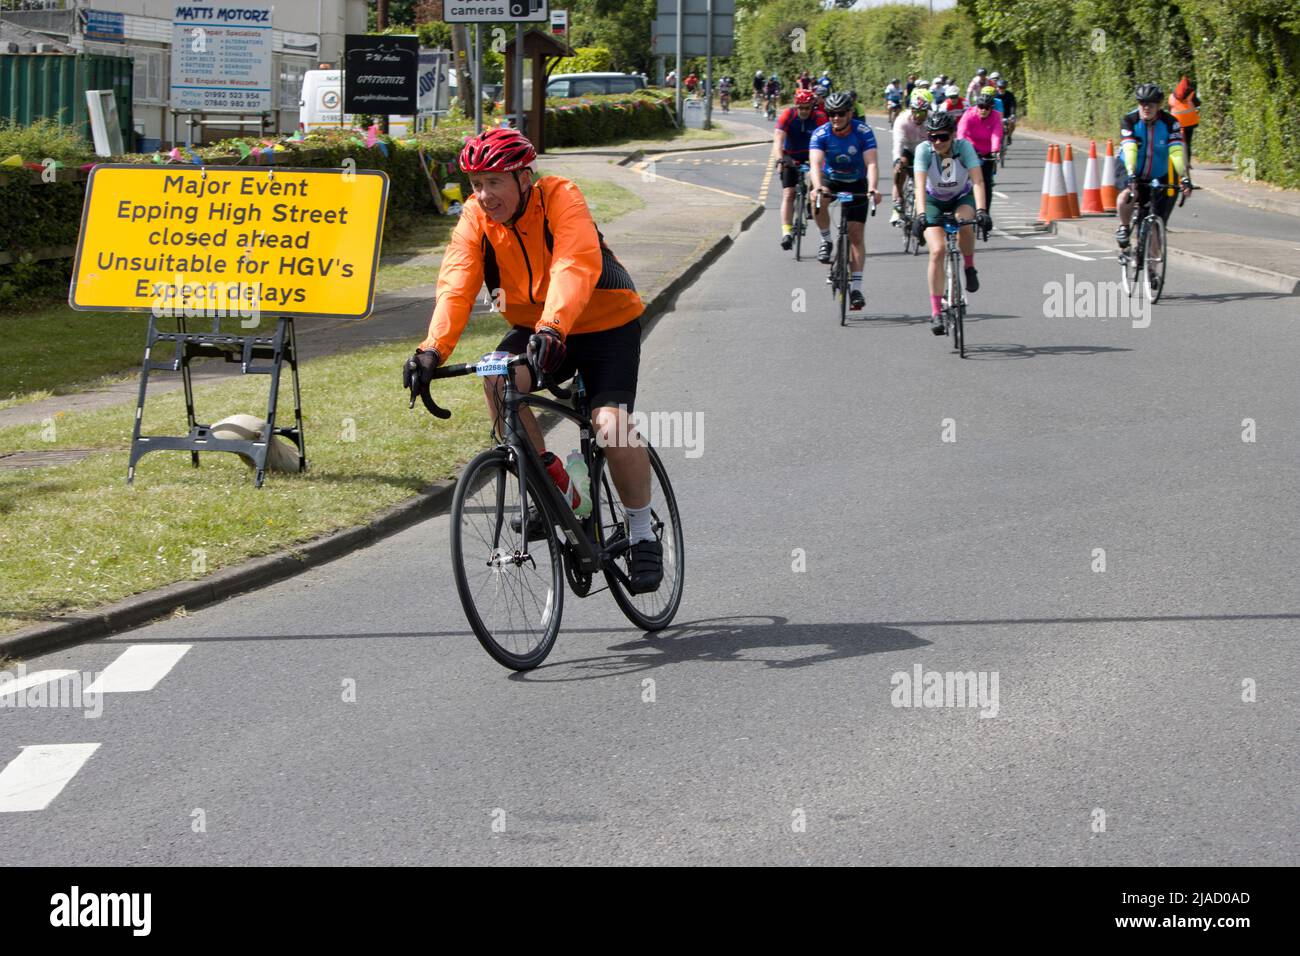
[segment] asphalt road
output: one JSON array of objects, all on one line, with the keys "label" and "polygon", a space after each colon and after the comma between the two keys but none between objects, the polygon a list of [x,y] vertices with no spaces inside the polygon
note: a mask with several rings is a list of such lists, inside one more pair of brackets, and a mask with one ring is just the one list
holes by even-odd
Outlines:
[{"label": "asphalt road", "polygon": [[[867,312],[841,329],[819,265],[780,252],[771,210],[682,296],[644,342],[639,408],[696,415],[698,447],[665,450],[687,533],[687,593],[674,627],[650,637],[629,626],[606,594],[566,602],[563,634],[544,668],[516,677],[489,660],[468,631],[451,579],[446,518],[435,519],[307,574],[204,610],[26,663],[28,668],[98,671],[117,661],[98,719],[66,707],[4,712],[0,767],[20,757],[63,784],[41,809],[19,811],[0,774],[0,831],[10,862],[53,864],[462,863],[1297,864],[1297,594],[1300,419],[1295,299],[1171,265],[1168,294],[1142,328],[1126,317],[1050,316],[1051,283],[1108,283],[1119,276],[1110,252],[1010,228],[1037,185],[1028,155],[1019,158],[995,213],[1008,232],[980,246],[965,362],[926,330],[923,260],[904,257],[883,213],[868,224]],[[913,672],[975,673],[987,692],[979,707],[919,696],[914,707],[897,706]],[[715,163],[685,170],[706,185],[754,194],[762,167]]]}]

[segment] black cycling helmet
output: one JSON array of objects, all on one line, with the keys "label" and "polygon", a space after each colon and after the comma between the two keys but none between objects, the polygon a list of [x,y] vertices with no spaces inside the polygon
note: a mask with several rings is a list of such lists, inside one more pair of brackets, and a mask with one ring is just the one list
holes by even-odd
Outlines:
[{"label": "black cycling helmet", "polygon": [[956,118],[951,112],[945,111],[940,112],[932,112],[926,120],[925,127],[927,133],[944,132],[951,132],[956,126]]},{"label": "black cycling helmet", "polygon": [[986,93],[979,93],[974,100],[974,105],[978,108],[993,108],[995,100],[993,95]]},{"label": "black cycling helmet", "polygon": [[1151,83],[1144,83],[1137,86],[1135,92],[1135,97],[1139,103],[1163,102],[1164,98],[1164,93],[1158,85]]},{"label": "black cycling helmet", "polygon": [[849,93],[844,91],[839,91],[830,94],[825,98],[824,107],[827,112],[848,111],[852,109],[853,101]]},{"label": "black cycling helmet", "polygon": [[848,92],[851,100],[853,103],[857,103],[858,95],[856,89],[851,88]]}]

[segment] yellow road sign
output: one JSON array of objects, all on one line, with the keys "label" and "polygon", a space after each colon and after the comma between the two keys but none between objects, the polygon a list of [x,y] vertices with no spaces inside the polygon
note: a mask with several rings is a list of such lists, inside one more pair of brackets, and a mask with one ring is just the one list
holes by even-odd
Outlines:
[{"label": "yellow road sign", "polygon": [[152,311],[156,315],[256,315],[363,317],[371,312],[389,180],[384,172],[372,170],[173,166],[104,164],[90,171],[69,299],[74,309],[101,311]]}]

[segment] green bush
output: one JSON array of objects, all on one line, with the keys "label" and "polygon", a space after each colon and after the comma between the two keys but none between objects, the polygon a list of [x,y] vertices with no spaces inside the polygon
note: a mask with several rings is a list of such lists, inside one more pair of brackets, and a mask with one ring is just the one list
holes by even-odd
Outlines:
[{"label": "green bush", "polygon": [[551,98],[547,100],[546,119],[546,144],[550,147],[593,145],[618,139],[646,136],[675,126],[671,104],[667,98],[649,91],[628,95],[607,95],[568,99]]},{"label": "green bush", "polygon": [[613,69],[612,65],[613,61],[611,51],[604,47],[577,47],[575,51],[576,56],[559,58],[553,74],[596,72],[609,72]]}]

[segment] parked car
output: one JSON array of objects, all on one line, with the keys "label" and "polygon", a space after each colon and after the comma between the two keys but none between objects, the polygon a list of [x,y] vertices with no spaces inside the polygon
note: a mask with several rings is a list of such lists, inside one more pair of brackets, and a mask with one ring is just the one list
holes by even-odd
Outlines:
[{"label": "parked car", "polygon": [[554,75],[547,81],[546,97],[574,97],[592,95],[630,93],[645,87],[645,80],[639,75],[629,75],[618,73],[577,73]]}]

